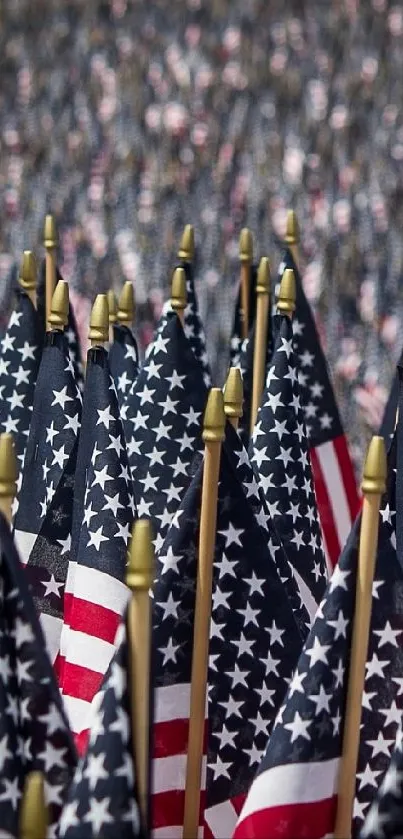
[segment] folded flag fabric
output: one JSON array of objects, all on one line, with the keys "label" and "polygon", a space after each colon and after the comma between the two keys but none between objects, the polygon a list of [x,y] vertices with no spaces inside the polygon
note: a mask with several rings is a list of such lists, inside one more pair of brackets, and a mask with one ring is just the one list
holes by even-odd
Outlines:
[{"label": "folded flag fabric", "polygon": [[135,338],[131,330],[126,325],[116,324],[113,328],[113,341],[109,350],[109,361],[110,371],[115,384],[121,412],[125,402],[126,398],[136,379],[139,371],[139,357],[137,343]]},{"label": "folded flag fabric", "polygon": [[[402,835],[403,813],[403,739],[402,722],[400,722],[396,738],[395,746],[391,761],[373,802],[367,814],[359,835],[359,839],[397,839]],[[373,785],[377,785],[377,777],[372,777]]]}]

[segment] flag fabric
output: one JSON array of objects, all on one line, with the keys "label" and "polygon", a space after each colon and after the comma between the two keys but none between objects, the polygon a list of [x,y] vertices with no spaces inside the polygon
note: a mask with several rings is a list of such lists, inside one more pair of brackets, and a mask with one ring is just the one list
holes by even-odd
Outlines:
[{"label": "flag fabric", "polygon": [[17,289],[17,304],[11,315],[6,332],[1,342],[0,365],[0,432],[12,432],[17,455],[22,466],[27,443],[32,413],[35,387],[43,344],[44,334],[36,311],[30,299],[21,289]]},{"label": "flag fabric", "polygon": [[[82,391],[84,386],[84,367],[82,357],[79,335],[75,316],[72,305],[69,306],[68,323],[66,331],[71,359],[73,365],[75,378],[80,391]],[[37,307],[38,315],[41,323],[45,324],[45,304],[46,282],[46,262],[44,258],[41,263],[41,267],[37,289]],[[57,266],[56,267],[56,285],[63,278]]]},{"label": "flag fabric", "polygon": [[44,774],[45,796],[49,809],[49,839],[56,835],[56,828],[66,793],[76,765],[76,753],[50,663],[46,654],[44,640],[23,570],[6,521],[0,516],[1,575],[0,594],[1,603],[0,616],[0,820],[2,836],[19,837],[19,811],[25,778],[30,771],[37,770]]},{"label": "flag fabric", "polygon": [[292,268],[295,274],[297,289],[296,311],[293,321],[294,349],[299,362],[298,378],[310,453],[316,495],[325,551],[329,567],[335,566],[359,509],[360,501],[354,471],[327,366],[312,312],[304,292],[302,280],[289,249],[287,249],[279,269],[279,280],[286,268]]},{"label": "flag fabric", "polygon": [[191,348],[176,313],[171,312],[165,315],[162,329],[157,334],[151,351],[147,357],[125,406],[127,446],[139,518],[151,518],[156,540],[156,549],[160,549],[165,534],[189,482],[189,469],[194,453],[201,448],[201,422],[208,394],[203,379],[203,371]]},{"label": "flag fabric", "polygon": [[323,550],[310,462],[298,385],[297,361],[293,351],[293,332],[291,320],[287,315],[276,316],[277,335],[271,363],[268,369],[265,388],[250,445],[251,462],[264,495],[269,513],[284,545],[289,561],[311,593],[314,602],[318,605],[323,595],[327,581],[326,565]]},{"label": "flag fabric", "polygon": [[[237,366],[241,370],[243,385],[243,413],[239,421],[239,434],[245,446],[248,447],[250,437],[251,407],[253,387],[254,359],[255,333],[255,324],[253,324],[248,338],[242,342],[239,357],[234,356],[234,362],[232,366]],[[270,361],[273,350],[273,332],[271,320],[269,318],[266,355],[266,368]]]},{"label": "flag fabric", "polygon": [[[263,533],[245,496],[245,492],[226,452],[231,443],[227,436],[221,457],[208,674],[208,694],[202,786],[201,816],[207,839],[230,836],[246,793],[266,745],[275,714],[282,701],[302,646],[302,640]],[[201,456],[192,465],[196,472],[159,553],[154,598],[153,646],[155,661],[155,716],[153,746],[153,825],[155,836],[182,835],[187,745],[190,708],[190,689],[196,578],[198,525],[203,469]],[[240,719],[247,721],[240,734]]]},{"label": "flag fabric", "polygon": [[[341,752],[352,629],[355,605],[360,518],[358,518],[330,581],[329,586],[303,651],[286,698],[277,718],[265,755],[249,794],[234,834],[235,839],[265,839],[281,830],[283,839],[321,838],[333,832],[337,801],[337,783]],[[395,443],[390,453],[387,493],[383,499],[379,519],[379,539],[373,590],[371,623],[362,706],[361,730],[352,835],[358,835],[364,817],[388,766],[403,708],[402,651],[402,606],[403,572],[396,555],[395,510],[395,479],[396,447]]]},{"label": "flag fabric", "polygon": [[393,755],[389,766],[377,793],[376,797],[367,813],[364,823],[360,832],[359,839],[397,839],[402,836],[403,814],[403,736],[402,723],[399,724]]},{"label": "flag fabric", "polygon": [[[229,366],[239,366],[244,343],[249,338],[243,338],[241,311],[241,289],[239,285],[234,314],[233,328],[230,341],[230,353]],[[258,270],[256,265],[252,263],[250,272],[249,295],[249,311],[248,336],[255,324],[256,310],[256,294],[257,272]]]},{"label": "flag fabric", "polygon": [[61,330],[47,333],[38,374],[31,424],[26,453],[18,508],[14,520],[15,530],[14,535],[21,559],[26,568],[36,607],[40,616],[50,658],[54,664],[59,651],[63,614],[63,597],[68,565],[72,512],[72,491],[81,416],[81,397],[77,387],[69,351],[67,336]]},{"label": "flag fabric", "polygon": [[90,732],[88,749],[78,765],[60,820],[59,839],[117,839],[131,839],[142,836],[134,769],[130,702],[129,697],[129,654],[126,621],[120,625],[116,638],[116,650],[93,706],[94,713]]},{"label": "flag fabric", "polygon": [[195,286],[194,271],[192,263],[185,261],[181,261],[177,267],[181,267],[185,270],[186,281],[187,304],[184,313],[184,331],[196,358],[202,367],[204,384],[208,389],[211,385],[211,374],[208,359],[205,333],[202,321],[199,313],[199,309]]},{"label": "flag fabric", "polygon": [[137,343],[132,331],[125,325],[116,324],[113,328],[113,334],[114,338],[109,350],[109,361],[110,371],[116,387],[119,404],[121,410],[130,391],[137,377],[139,370],[139,359]]},{"label": "flag fabric", "polygon": [[99,377],[93,376],[90,382],[97,382],[98,388],[93,397],[96,417],[92,431],[91,455],[85,478],[84,514],[79,534],[76,553],[70,563],[65,593],[66,625],[63,629],[63,652],[64,656],[62,690],[71,725],[80,749],[86,744],[90,706],[113,655],[115,635],[127,601],[128,590],[124,582],[128,542],[135,514],[135,505],[123,431],[114,384],[106,364],[98,368]]}]

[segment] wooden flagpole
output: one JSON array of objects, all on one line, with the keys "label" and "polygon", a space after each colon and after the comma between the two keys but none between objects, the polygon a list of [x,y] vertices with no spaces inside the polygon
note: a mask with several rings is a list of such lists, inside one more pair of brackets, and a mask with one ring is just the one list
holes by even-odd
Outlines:
[{"label": "wooden flagpole", "polygon": [[176,313],[183,327],[184,325],[184,315],[187,303],[186,276],[184,269],[179,267],[173,271],[171,290],[171,304],[172,308]]},{"label": "wooden flagpole", "polygon": [[11,433],[2,433],[0,436],[0,511],[11,526],[12,518],[12,506],[16,493],[18,472],[16,456],[13,437]]},{"label": "wooden flagpole", "polygon": [[288,210],[287,215],[286,229],[285,242],[289,248],[293,257],[296,266],[299,270],[299,251],[298,246],[300,239],[299,227],[295,211],[293,210]]},{"label": "wooden flagpole", "polygon": [[36,294],[37,284],[37,270],[35,258],[33,252],[29,250],[23,251],[23,257],[20,269],[19,278],[19,284],[26,293],[35,308],[37,304]]},{"label": "wooden flagpole", "polygon": [[149,818],[150,737],[150,673],[151,651],[151,605],[150,590],[153,584],[154,574],[154,550],[152,540],[152,530],[150,520],[136,520],[133,527],[128,559],[126,582],[132,593],[128,609],[128,633],[130,662],[131,702],[134,762],[138,787],[139,803],[145,833],[148,834]]},{"label": "wooden flagpole", "polygon": [[356,784],[357,763],[360,737],[360,728],[366,661],[368,649],[372,600],[372,591],[378,543],[380,501],[386,487],[387,464],[385,444],[382,437],[374,436],[370,442],[364,467],[364,473],[361,487],[363,498],[356,590],[354,622],[352,634],[350,663],[343,735],[342,753],[339,770],[337,810],[334,834],[335,839],[351,839],[353,808]]},{"label": "wooden flagpole", "polygon": [[107,297],[109,314],[108,318],[109,324],[109,343],[113,343],[114,337],[113,327],[117,320],[117,300],[114,292],[111,288],[107,293]]},{"label": "wooden flagpole", "polygon": [[20,811],[20,829],[19,831],[20,839],[44,839],[47,835],[49,823],[48,812],[45,800],[45,795],[44,778],[42,773],[38,771],[33,771],[27,775],[25,782]]},{"label": "wooden flagpole", "polygon": [[223,393],[219,388],[212,388],[209,394],[204,417],[203,438],[205,445],[203,479],[201,503],[198,563],[191,680],[190,713],[184,813],[183,839],[197,839],[198,835],[205,715],[207,696],[208,655],[212,593],[213,565],[216,531],[218,487],[222,441],[225,435],[225,419]]},{"label": "wooden flagpole", "polygon": [[91,342],[91,347],[104,346],[104,344],[108,342],[109,336],[109,311],[107,298],[106,294],[100,294],[96,296],[91,312],[89,331],[88,336]]},{"label": "wooden flagpole", "polygon": [[45,219],[44,232],[44,246],[46,250],[45,277],[45,328],[48,329],[48,324],[52,298],[56,282],[56,258],[57,236],[55,221],[52,215],[47,215]]},{"label": "wooden flagpole", "polygon": [[238,430],[239,420],[243,413],[243,384],[241,372],[239,368],[233,367],[229,370],[223,393],[224,399],[224,411],[226,417],[236,431]]},{"label": "wooden flagpole", "polygon": [[51,302],[51,308],[49,316],[49,329],[54,330],[63,331],[68,324],[69,306],[69,291],[68,282],[60,280],[57,284]]},{"label": "wooden flagpole", "polygon": [[133,326],[135,315],[135,306],[134,289],[133,285],[130,281],[126,281],[124,284],[119,298],[117,314],[117,322],[130,328]]},{"label": "wooden flagpole", "polygon": [[253,368],[253,378],[251,412],[250,423],[250,434],[252,434],[256,421],[258,411],[264,387],[266,361],[269,318],[270,294],[270,269],[268,257],[263,257],[260,261],[258,270],[256,290],[257,299],[256,304],[255,341],[254,345]]},{"label": "wooden flagpole", "polygon": [[239,241],[239,257],[241,265],[240,274],[240,294],[241,306],[240,310],[241,326],[241,335],[242,339],[247,338],[249,333],[249,303],[250,283],[251,267],[253,260],[253,239],[251,231],[247,228],[242,228]]}]

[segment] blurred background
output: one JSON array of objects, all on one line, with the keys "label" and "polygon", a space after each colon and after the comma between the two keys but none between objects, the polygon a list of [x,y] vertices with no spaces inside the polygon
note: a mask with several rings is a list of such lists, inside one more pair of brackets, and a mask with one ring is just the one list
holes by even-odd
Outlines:
[{"label": "blurred background", "polygon": [[354,456],[358,462],[371,429],[378,427],[393,371],[403,343],[402,275],[403,271],[403,3],[384,0],[134,0],[3,0],[0,7],[0,282],[2,324],[6,321],[14,273],[24,247],[42,254],[42,225],[46,212],[55,213],[60,237],[59,267],[70,288],[84,339],[89,308],[95,293],[133,280],[138,305],[137,334],[143,347],[147,344],[167,294],[177,246],[185,222],[195,225],[197,289],[217,383],[221,383],[226,368],[238,276],[238,238],[243,225],[253,230],[256,257],[269,254],[274,272],[278,265],[287,207],[296,209],[301,227],[301,259],[306,290],[315,311]]}]

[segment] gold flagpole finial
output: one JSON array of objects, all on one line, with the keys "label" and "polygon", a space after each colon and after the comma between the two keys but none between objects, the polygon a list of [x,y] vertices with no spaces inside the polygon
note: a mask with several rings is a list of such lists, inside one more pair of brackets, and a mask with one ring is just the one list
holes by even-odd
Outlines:
[{"label": "gold flagpole finial", "polygon": [[262,257],[259,263],[257,275],[256,294],[270,294],[270,263],[268,257]]},{"label": "gold flagpole finial", "polygon": [[48,250],[56,248],[57,244],[57,233],[55,221],[53,215],[47,214],[45,219],[43,239],[44,247]]},{"label": "gold flagpole finial", "polygon": [[295,211],[291,209],[287,212],[285,243],[290,246],[298,244],[300,239],[299,227]]},{"label": "gold flagpole finial", "polygon": [[126,577],[126,584],[132,591],[141,590],[148,590],[153,586],[155,558],[153,543],[152,525],[150,521],[146,519],[139,519],[133,524],[132,534],[128,556],[128,561]]},{"label": "gold flagpole finial", "polygon": [[130,327],[133,323],[135,315],[135,307],[134,288],[132,282],[126,281],[123,286],[119,299],[117,315],[117,319],[120,324]]},{"label": "gold flagpole finial", "polygon": [[109,324],[112,325],[116,323],[117,319],[117,301],[115,293],[111,288],[107,293],[108,308],[109,312],[108,316]]},{"label": "gold flagpole finial", "polygon": [[202,437],[204,442],[219,442],[225,440],[225,424],[226,420],[224,408],[224,398],[221,388],[211,388],[208,397],[204,416]]},{"label": "gold flagpole finial", "polygon": [[20,269],[19,278],[19,284],[21,287],[27,294],[35,305],[36,301],[37,271],[36,261],[33,253],[30,249],[23,252],[23,257]]},{"label": "gold flagpole finial", "polygon": [[387,461],[385,443],[383,437],[379,436],[373,436],[370,442],[365,461],[361,486],[362,494],[384,493],[386,488],[387,466]]},{"label": "gold flagpole finial", "polygon": [[183,323],[184,310],[185,310],[187,304],[186,275],[184,269],[178,266],[173,273],[171,288],[171,306]]},{"label": "gold flagpole finial", "polygon": [[106,294],[98,294],[93,305],[90,318],[90,326],[88,336],[93,346],[101,346],[109,340],[109,315],[108,302]]},{"label": "gold flagpole finial", "polygon": [[16,492],[16,485],[18,474],[17,461],[13,437],[11,433],[2,433],[0,436],[0,499],[14,499]]},{"label": "gold flagpole finial", "polygon": [[251,264],[253,260],[253,237],[251,232],[249,228],[243,228],[241,231],[239,241],[239,258],[241,263],[246,263]]},{"label": "gold flagpole finial", "polygon": [[44,839],[47,835],[49,821],[47,808],[45,799],[44,780],[42,773],[37,771],[27,774],[22,798],[20,814],[20,839]]},{"label": "gold flagpole finial", "polygon": [[51,309],[48,321],[51,329],[63,331],[68,324],[69,310],[69,290],[67,281],[60,280],[57,284],[52,297],[51,305]]},{"label": "gold flagpole finial", "polygon": [[281,282],[277,302],[277,310],[282,314],[286,314],[290,316],[294,313],[296,306],[296,284],[294,272],[292,269],[285,269]]},{"label": "gold flagpole finial", "polygon": [[230,367],[224,388],[223,396],[224,400],[224,409],[225,415],[234,427],[237,428],[240,417],[243,415],[243,384],[242,375],[240,369],[236,367]]},{"label": "gold flagpole finial", "polygon": [[191,224],[187,224],[184,229],[180,242],[177,257],[187,262],[193,262],[194,258],[195,247],[194,240],[194,228]]}]

